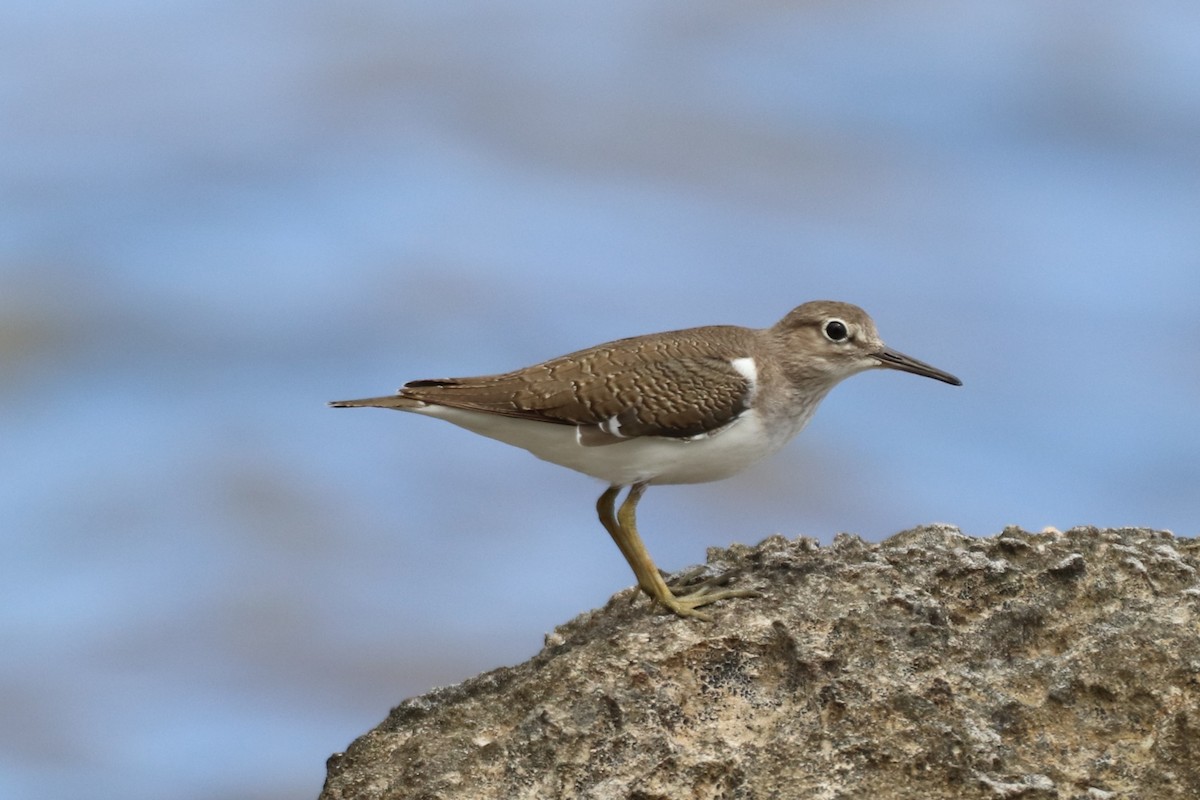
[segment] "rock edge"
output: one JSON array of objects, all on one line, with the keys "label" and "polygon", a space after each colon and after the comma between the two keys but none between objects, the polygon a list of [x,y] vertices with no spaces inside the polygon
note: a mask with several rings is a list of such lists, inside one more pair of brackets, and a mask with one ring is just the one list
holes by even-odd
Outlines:
[{"label": "rock edge", "polygon": [[1200,796],[1200,543],[1157,530],[1088,528],[1030,533],[1014,528],[981,540],[940,524],[902,532],[876,545],[842,534],[827,548],[810,539],[769,538],[757,546],[709,550],[709,571],[742,570],[738,583],[762,590],[765,596],[712,606],[713,623],[673,618],[631,602],[632,588],[553,631],[536,657],[400,703],[383,722],[330,759],[322,800],[534,798],[747,798],[1087,798],[1189,798]]}]

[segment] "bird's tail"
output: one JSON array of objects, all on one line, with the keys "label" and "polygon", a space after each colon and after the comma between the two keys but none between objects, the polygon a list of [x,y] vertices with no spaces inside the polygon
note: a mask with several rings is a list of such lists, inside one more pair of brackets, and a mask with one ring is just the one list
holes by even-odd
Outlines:
[{"label": "bird's tail", "polygon": [[333,401],[327,405],[338,408],[353,407],[373,407],[409,410],[420,408],[428,404],[424,402],[397,394],[393,395],[351,400]]}]

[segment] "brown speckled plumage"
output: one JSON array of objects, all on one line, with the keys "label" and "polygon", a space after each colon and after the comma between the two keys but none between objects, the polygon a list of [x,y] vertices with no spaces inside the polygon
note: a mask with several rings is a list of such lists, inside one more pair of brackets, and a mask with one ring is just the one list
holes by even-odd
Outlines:
[{"label": "brown speckled plumage", "polygon": [[748,407],[752,386],[731,364],[731,360],[749,355],[755,347],[751,330],[732,326],[713,326],[624,339],[574,352],[524,369],[489,376],[412,381],[402,388],[399,396],[428,403],[559,424],[598,427],[616,418],[621,437],[651,436],[690,437],[712,432],[728,424]]}]

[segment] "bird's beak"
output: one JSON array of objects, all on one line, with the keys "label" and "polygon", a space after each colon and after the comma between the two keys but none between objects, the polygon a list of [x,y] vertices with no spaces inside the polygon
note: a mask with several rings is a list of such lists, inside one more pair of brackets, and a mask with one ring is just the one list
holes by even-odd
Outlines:
[{"label": "bird's beak", "polygon": [[886,347],[872,355],[883,367],[903,371],[931,378],[961,387],[962,383],[957,377],[890,348]]}]

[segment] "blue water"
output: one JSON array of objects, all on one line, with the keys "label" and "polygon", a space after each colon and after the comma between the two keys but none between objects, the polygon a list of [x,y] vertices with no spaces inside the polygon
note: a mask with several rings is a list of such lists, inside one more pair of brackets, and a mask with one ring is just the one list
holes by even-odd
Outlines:
[{"label": "blue water", "polygon": [[633,582],[592,513],[596,483],[438,422],[377,411],[331,411],[324,401],[389,392],[407,379],[500,371],[615,337],[706,323],[768,325],[800,301],[836,297],[866,306],[891,345],[963,377],[961,390],[900,374],[865,374],[836,389],[803,436],[778,457],[722,484],[652,490],[642,507],[642,529],[659,564],[671,570],[701,561],[705,546],[851,531],[876,540],[915,524],[942,520],[983,536],[1008,526],[1147,525],[1194,537],[1200,528],[1200,313],[1200,6],[1176,2],[727,4],[200,3],[10,3],[0,15],[0,664],[0,797],[178,799],[315,797],[328,755],[379,721],[398,700],[534,654],[547,630]]}]

